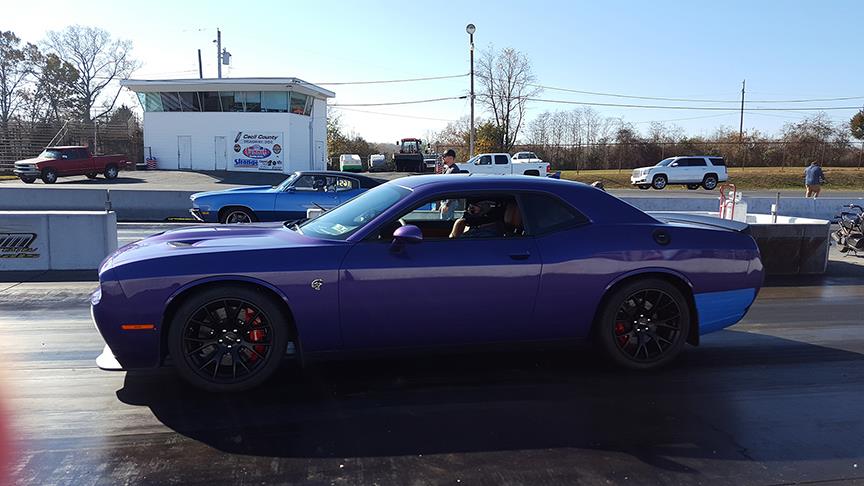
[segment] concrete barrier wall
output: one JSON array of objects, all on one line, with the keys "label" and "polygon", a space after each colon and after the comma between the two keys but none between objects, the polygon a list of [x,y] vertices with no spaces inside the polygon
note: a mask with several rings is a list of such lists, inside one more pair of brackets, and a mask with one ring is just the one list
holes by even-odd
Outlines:
[{"label": "concrete barrier wall", "polygon": [[117,249],[117,219],[115,213],[102,211],[0,211],[0,271],[67,270],[92,270],[98,268],[99,263],[110,253]]},{"label": "concrete barrier wall", "polygon": [[[3,187],[0,191],[0,210],[104,210],[107,191],[103,189],[80,189]],[[189,217],[190,202],[189,197],[194,191],[139,190],[110,189],[111,203],[119,221],[162,221],[174,217]],[[854,203],[864,206],[864,199],[830,198],[807,199],[802,197],[781,198],[778,214],[782,215],[831,220],[839,213],[843,205]],[[719,203],[718,198],[692,197],[677,196],[669,197],[621,196],[623,200],[645,211],[717,211]],[[748,203],[748,212],[768,214],[775,199],[762,197],[751,198],[745,196],[744,200]]]}]

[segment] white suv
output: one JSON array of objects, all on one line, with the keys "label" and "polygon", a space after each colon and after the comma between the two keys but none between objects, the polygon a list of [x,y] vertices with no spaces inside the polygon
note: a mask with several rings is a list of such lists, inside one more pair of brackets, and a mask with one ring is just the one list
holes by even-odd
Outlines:
[{"label": "white suv", "polygon": [[668,184],[681,184],[692,190],[698,189],[700,186],[707,190],[714,190],[718,183],[727,181],[728,177],[724,159],[720,157],[706,156],[677,156],[663,160],[654,166],[634,169],[631,178],[631,184],[642,189],[648,189],[652,187],[658,190],[665,188]]}]

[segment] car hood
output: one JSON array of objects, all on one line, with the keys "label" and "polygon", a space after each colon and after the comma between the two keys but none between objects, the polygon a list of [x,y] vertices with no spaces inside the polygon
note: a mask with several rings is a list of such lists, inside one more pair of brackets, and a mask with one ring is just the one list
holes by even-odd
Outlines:
[{"label": "car hood", "polygon": [[327,241],[305,236],[284,227],[282,223],[263,223],[261,224],[247,224],[189,227],[164,232],[125,246],[119,249],[109,257],[110,263],[106,267],[120,266],[128,263],[163,257],[172,257],[193,254],[254,250],[316,246],[329,243]]},{"label": "car hood", "polygon": [[55,160],[57,159],[52,159],[37,157],[21,160],[15,162],[15,165],[26,165],[35,164],[40,162],[44,162],[50,160]]},{"label": "car hood", "polygon": [[254,193],[269,193],[278,192],[277,189],[269,185],[263,185],[261,186],[255,186],[241,187],[215,191],[209,191],[196,193],[191,196],[192,199],[195,199],[208,196],[212,196],[228,194],[245,193],[243,194]]}]

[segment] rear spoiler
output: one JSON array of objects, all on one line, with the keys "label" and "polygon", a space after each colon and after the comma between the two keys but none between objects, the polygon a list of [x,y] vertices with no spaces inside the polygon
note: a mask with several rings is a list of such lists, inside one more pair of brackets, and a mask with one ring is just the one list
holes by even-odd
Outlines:
[{"label": "rear spoiler", "polygon": [[665,223],[690,223],[742,233],[749,234],[749,224],[738,221],[722,219],[718,217],[700,214],[692,214],[680,212],[647,212],[647,214]]}]

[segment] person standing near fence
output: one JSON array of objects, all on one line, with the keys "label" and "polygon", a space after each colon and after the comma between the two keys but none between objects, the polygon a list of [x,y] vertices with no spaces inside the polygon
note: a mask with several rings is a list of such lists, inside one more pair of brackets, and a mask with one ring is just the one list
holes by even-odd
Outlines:
[{"label": "person standing near fence", "polygon": [[817,161],[812,161],[810,165],[804,170],[805,180],[805,186],[806,192],[804,196],[808,198],[812,196],[815,200],[819,195],[821,190],[821,185],[827,182],[825,179],[822,169]]}]

